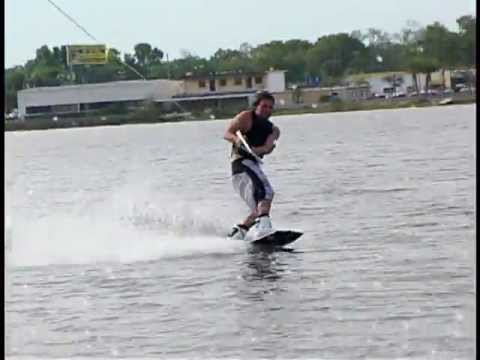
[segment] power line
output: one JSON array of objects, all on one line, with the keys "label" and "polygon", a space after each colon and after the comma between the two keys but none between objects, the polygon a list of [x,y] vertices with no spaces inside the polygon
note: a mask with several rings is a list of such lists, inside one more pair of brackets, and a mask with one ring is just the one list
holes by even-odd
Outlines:
[{"label": "power line", "polygon": [[46,0],[50,3],[60,12],[72,22],[93,40],[98,42],[98,40],[82,26],[74,19],[64,11],[57,5],[52,1],[50,0]]},{"label": "power line", "polygon": [[[73,23],[88,36],[88,37],[97,42],[100,42],[96,38],[81,25],[72,17],[51,0],[47,0],[51,5],[55,7],[58,11]],[[127,67],[134,72],[140,77],[144,80],[146,80],[146,78],[134,68],[125,62],[124,62],[120,59],[121,64]]]}]

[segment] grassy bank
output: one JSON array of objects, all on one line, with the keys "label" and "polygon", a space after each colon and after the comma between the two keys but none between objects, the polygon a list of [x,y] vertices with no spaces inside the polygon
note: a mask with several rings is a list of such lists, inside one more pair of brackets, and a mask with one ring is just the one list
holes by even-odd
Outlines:
[{"label": "grassy bank", "polygon": [[382,100],[374,100],[351,102],[332,102],[318,105],[317,107],[302,107],[295,109],[277,109],[275,112],[276,115],[284,115],[308,113],[325,113],[351,111],[362,111],[386,109],[421,107],[439,106],[443,106],[463,104],[473,103],[477,100],[475,96],[467,96],[452,100],[451,104],[443,105],[438,104],[445,98],[414,98],[416,99],[409,98],[390,100],[380,99]]},{"label": "grassy bank", "polygon": [[[137,124],[160,123],[196,120],[205,120],[205,114],[190,114],[186,117],[185,114],[163,114],[151,108],[148,107],[129,114],[121,114],[105,115],[95,114],[72,117],[63,117],[56,120],[49,118],[37,118],[24,121],[13,121],[5,122],[5,131],[38,130],[61,128],[88,127],[99,126],[111,126],[129,124]],[[291,115],[311,113],[323,113],[353,111],[361,111],[383,109],[408,108],[414,107],[447,106],[438,104],[445,98],[430,98],[421,98],[383,99],[351,102],[337,101],[319,104],[315,107],[309,106],[299,106],[295,108],[285,109],[275,109],[275,115]],[[477,100],[475,95],[452,96],[452,105],[473,103]],[[219,111],[213,113],[206,118],[224,119],[233,117],[237,112]]]},{"label": "grassy bank", "polygon": [[47,118],[39,118],[29,119],[25,121],[14,121],[5,123],[5,131],[38,130],[70,128],[83,127],[106,126],[115,126],[129,124],[164,123],[165,122],[176,122],[180,121],[191,120],[192,118],[185,119],[185,116],[181,115],[176,115],[160,116],[156,114],[146,113],[142,114],[135,114],[133,117],[131,114],[123,115],[116,114],[110,115],[93,115],[78,117],[62,117],[57,119]]}]

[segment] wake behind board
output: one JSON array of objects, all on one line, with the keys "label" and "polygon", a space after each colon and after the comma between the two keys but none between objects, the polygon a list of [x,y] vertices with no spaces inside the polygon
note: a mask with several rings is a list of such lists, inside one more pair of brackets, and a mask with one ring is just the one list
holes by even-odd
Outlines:
[{"label": "wake behind board", "polygon": [[278,230],[275,232],[265,237],[255,240],[251,241],[252,245],[264,246],[273,247],[282,247],[288,244],[293,242],[304,234],[301,232],[289,230]]}]

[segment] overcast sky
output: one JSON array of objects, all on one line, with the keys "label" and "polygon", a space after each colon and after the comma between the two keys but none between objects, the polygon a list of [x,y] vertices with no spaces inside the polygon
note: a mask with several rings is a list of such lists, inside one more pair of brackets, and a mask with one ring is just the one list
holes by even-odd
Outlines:
[{"label": "overcast sky", "polygon": [[[475,0],[292,0],[144,0],[51,0],[76,20],[102,43],[124,52],[132,52],[135,43],[148,42],[169,54],[169,58],[178,58],[183,49],[201,57],[209,57],[219,48],[238,48],[241,43],[247,42],[254,46],[274,40],[302,39],[312,41],[323,35],[367,29],[373,27],[392,33],[399,32],[406,26],[408,20],[414,20],[424,26],[437,20],[456,32],[457,28],[455,20],[463,15],[476,13]],[[46,43],[49,47],[70,44],[89,44],[94,42],[65,17],[47,0],[5,0],[5,66],[22,65],[28,60],[35,57],[35,50]]]}]

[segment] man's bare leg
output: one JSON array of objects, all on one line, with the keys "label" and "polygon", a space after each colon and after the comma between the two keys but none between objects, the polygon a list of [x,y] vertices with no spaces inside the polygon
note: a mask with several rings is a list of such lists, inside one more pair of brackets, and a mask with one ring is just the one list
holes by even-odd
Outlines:
[{"label": "man's bare leg", "polygon": [[243,227],[249,228],[254,224],[256,219],[260,216],[265,215],[269,215],[271,207],[272,201],[273,200],[263,200],[258,203],[256,211],[255,209],[250,215],[249,213],[248,217],[242,222]]},{"label": "man's bare leg", "polygon": [[257,209],[250,214],[248,216],[241,224],[243,226],[247,229],[248,229],[254,224],[257,217],[258,217],[257,213]]},{"label": "man's bare leg", "polygon": [[270,214],[271,204],[272,204],[272,200],[269,200],[265,199],[260,201],[257,207],[257,216],[268,215]]}]

